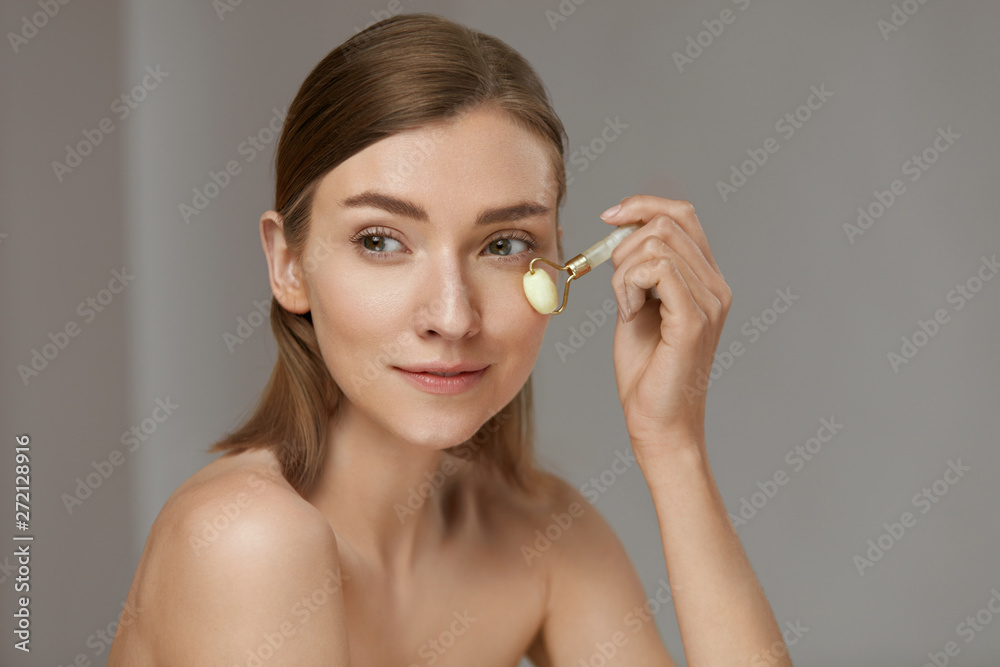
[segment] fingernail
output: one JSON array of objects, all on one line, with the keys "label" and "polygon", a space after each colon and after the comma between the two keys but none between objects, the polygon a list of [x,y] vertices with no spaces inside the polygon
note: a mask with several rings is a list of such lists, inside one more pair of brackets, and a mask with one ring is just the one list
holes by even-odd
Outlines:
[{"label": "fingernail", "polygon": [[625,316],[623,311],[620,306],[618,309],[619,314],[619,318],[622,323],[625,323]]},{"label": "fingernail", "polygon": [[621,203],[610,208],[604,212],[600,216],[601,218],[606,220],[611,217],[613,217],[618,213],[621,208]]}]

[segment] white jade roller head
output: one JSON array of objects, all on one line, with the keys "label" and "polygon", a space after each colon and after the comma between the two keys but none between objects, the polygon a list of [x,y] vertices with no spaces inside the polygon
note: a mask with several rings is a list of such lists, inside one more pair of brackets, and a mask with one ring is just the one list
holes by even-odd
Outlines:
[{"label": "white jade roller head", "polygon": [[[630,234],[643,226],[643,223],[629,223],[618,227],[611,233],[571,260],[566,265],[561,266],[545,258],[539,257],[532,259],[528,272],[523,275],[523,287],[529,303],[541,314],[559,314],[565,309],[568,298],[569,282],[587,273],[610,258],[614,249]],[[558,293],[555,285],[548,273],[540,269],[535,271],[534,266],[535,261],[544,261],[559,270],[566,270],[569,274],[564,289],[563,304],[558,309]]]}]

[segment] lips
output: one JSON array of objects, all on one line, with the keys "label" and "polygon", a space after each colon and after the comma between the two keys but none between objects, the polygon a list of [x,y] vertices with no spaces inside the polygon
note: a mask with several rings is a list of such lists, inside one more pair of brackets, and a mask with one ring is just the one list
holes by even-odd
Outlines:
[{"label": "lips", "polygon": [[472,373],[480,371],[489,365],[472,361],[460,361],[452,363],[436,362],[407,366],[397,366],[399,369],[414,373],[425,373],[435,375],[448,377],[464,373]]},{"label": "lips", "polygon": [[[476,364],[465,363],[458,366],[466,366],[470,370],[438,370],[433,368],[419,367],[412,370],[399,367],[395,367],[401,375],[419,389],[434,394],[460,394],[473,388],[480,383],[487,367]],[[478,365],[478,369],[472,368]]]}]

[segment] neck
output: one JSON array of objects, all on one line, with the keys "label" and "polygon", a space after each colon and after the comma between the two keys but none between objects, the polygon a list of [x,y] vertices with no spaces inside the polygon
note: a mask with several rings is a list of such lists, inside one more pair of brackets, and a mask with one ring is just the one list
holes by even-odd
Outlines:
[{"label": "neck", "polygon": [[439,545],[448,532],[454,498],[458,489],[462,462],[446,456],[440,450],[417,447],[400,439],[358,413],[345,399],[338,416],[330,421],[327,431],[327,451],[317,484],[306,499],[322,512],[336,532],[340,549],[346,548],[370,568],[390,574],[403,575],[413,571],[415,563],[425,550]]}]

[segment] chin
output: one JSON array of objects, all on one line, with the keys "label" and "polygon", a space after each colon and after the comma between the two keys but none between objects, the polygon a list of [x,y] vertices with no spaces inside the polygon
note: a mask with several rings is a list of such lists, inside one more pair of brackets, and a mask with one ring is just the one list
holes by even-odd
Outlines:
[{"label": "chin", "polygon": [[[473,440],[482,425],[504,406],[494,407],[492,402],[469,403],[459,406],[443,402],[436,406],[416,406],[394,412],[392,418],[399,438],[419,448],[431,450],[441,450],[450,448]],[[404,429],[398,429],[399,425],[405,425]],[[395,403],[402,408],[402,402]]]}]

